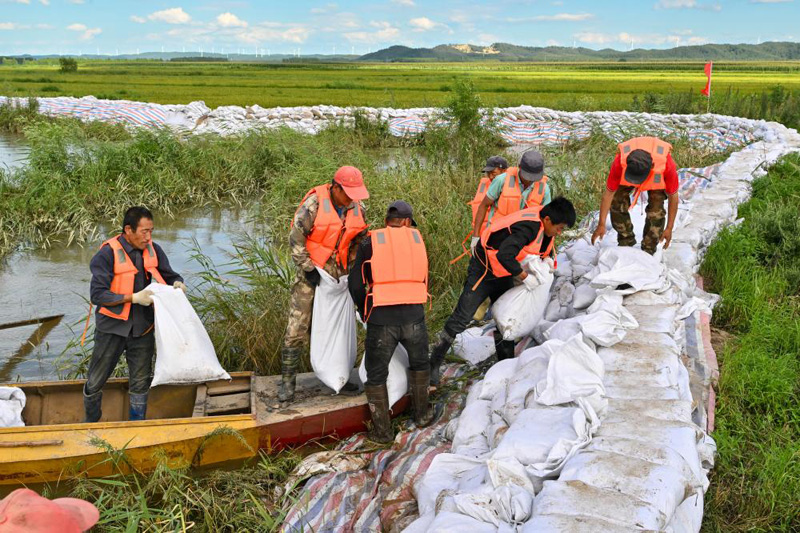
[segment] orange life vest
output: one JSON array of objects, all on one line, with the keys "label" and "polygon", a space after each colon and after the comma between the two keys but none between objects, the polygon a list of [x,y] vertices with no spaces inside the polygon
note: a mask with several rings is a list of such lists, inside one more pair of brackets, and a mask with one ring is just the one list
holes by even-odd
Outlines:
[{"label": "orange life vest", "polygon": [[[497,199],[494,212],[493,217],[504,217],[520,210],[522,194],[522,188],[521,179],[518,175],[519,171],[519,167],[509,167],[505,173],[506,179],[501,194]],[[524,208],[530,208],[536,206],[542,206],[544,199],[548,178],[545,174],[542,179],[536,182],[531,185],[532,189],[528,195]]]},{"label": "orange life vest", "polygon": [[501,265],[497,258],[498,250],[489,248],[488,241],[492,234],[502,231],[510,231],[511,226],[515,223],[522,221],[533,221],[541,223],[539,231],[533,240],[520,250],[516,258],[519,262],[529,255],[538,255],[544,259],[551,254],[554,244],[554,239],[550,239],[548,246],[543,249],[542,245],[545,237],[544,226],[540,220],[539,213],[542,207],[536,205],[500,218],[494,219],[488,228],[484,230],[481,236],[481,242],[485,250],[489,265],[488,266],[496,277],[510,276],[509,272]]},{"label": "orange life vest", "polygon": [[[117,236],[107,240],[100,246],[111,246],[114,258],[114,275],[110,287],[111,292],[122,296],[134,293],[134,283],[138,270],[124,249]],[[158,269],[158,259],[151,242],[143,251],[143,267],[158,283],[166,284]],[[132,303],[124,303],[122,312],[118,314],[111,311],[106,307],[100,306],[98,312],[109,317],[124,321],[128,319]]]},{"label": "orange life vest", "polygon": [[428,300],[427,284],[428,278],[428,260],[425,246],[420,233],[417,229],[406,227],[388,227],[371,232],[372,258],[368,261],[371,265],[372,282],[368,294],[372,296],[372,307],[405,304],[421,304]]},{"label": "orange life vest", "polygon": [[[636,188],[631,208],[636,204],[642,191],[655,190],[665,190],[666,186],[664,176],[667,160],[672,148],[671,144],[654,137],[636,137],[618,145],[622,172],[620,185]],[[647,178],[640,184],[634,184],[629,182],[624,178],[627,167],[627,156],[636,149],[646,150],[652,156],[653,166]]]},{"label": "orange life vest", "polygon": [[306,194],[301,202],[301,206],[310,195],[317,194],[319,204],[312,230],[306,241],[306,247],[313,263],[322,269],[335,251],[338,262],[343,268],[347,268],[350,244],[355,237],[368,227],[363,215],[363,211],[356,201],[353,208],[347,210],[344,225],[334,206],[330,194],[330,184],[325,184],[312,189]]},{"label": "orange life vest", "polygon": [[[492,182],[492,178],[485,177],[480,180],[475,196],[472,201],[469,202],[472,212],[472,224],[470,231],[474,228],[478,208],[484,199]],[[484,227],[488,226],[487,216],[484,220]]]}]

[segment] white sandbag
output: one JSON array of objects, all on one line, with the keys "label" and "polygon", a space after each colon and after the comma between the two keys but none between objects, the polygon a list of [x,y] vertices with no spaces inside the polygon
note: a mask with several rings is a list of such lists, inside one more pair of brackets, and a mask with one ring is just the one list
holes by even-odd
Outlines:
[{"label": "white sandbag", "polygon": [[699,490],[685,499],[683,503],[678,507],[664,531],[667,533],[695,533],[700,532],[703,520],[704,498],[704,491]]},{"label": "white sandbag", "polygon": [[614,453],[583,450],[570,459],[564,466],[558,481],[579,481],[598,488],[620,492],[640,499],[650,504],[666,516],[671,516],[683,500],[687,490],[691,490],[691,484],[680,472],[671,468],[632,457]]},{"label": "white sandbag", "polygon": [[[387,388],[390,406],[392,406],[404,396],[408,390],[408,372],[409,364],[407,350],[399,343],[392,356],[388,369]],[[366,353],[360,362],[358,373],[362,383],[366,383],[368,378],[365,365]]]},{"label": "white sandbag", "polygon": [[522,267],[532,275],[536,275],[543,282],[534,290],[530,290],[523,284],[506,291],[492,306],[492,314],[502,335],[506,341],[528,336],[543,316],[549,297],[550,288],[554,278],[547,265],[537,256],[529,256],[522,261]]},{"label": "white sandbag", "polygon": [[547,408],[545,409],[526,409],[521,412],[516,420],[507,431],[492,455],[492,459],[500,461],[513,458],[517,460],[525,466],[545,462],[552,452],[560,453],[564,449],[570,448],[586,436],[586,416],[580,409],[570,408]]},{"label": "white sandbag", "polygon": [[26,398],[23,390],[17,387],[10,387],[2,386],[0,389],[0,427],[4,428],[15,427],[22,427],[25,425],[23,420],[21,414],[26,404]]},{"label": "white sandbag", "polygon": [[580,324],[584,317],[574,317],[569,319],[565,319],[557,321],[543,333],[545,339],[550,341],[557,340],[563,342],[565,342],[577,335],[582,335],[581,325]]},{"label": "white sandbag", "polygon": [[420,515],[436,511],[436,501],[441,492],[447,490],[456,491],[460,490],[467,491],[475,488],[484,483],[487,475],[487,469],[485,460],[475,459],[453,454],[441,453],[434,458],[424,475],[414,484],[413,491],[417,499]]},{"label": "white sandbag", "polygon": [[545,481],[542,490],[537,496],[535,503],[536,507],[535,511],[536,515],[560,515],[604,520],[620,526],[625,526],[632,530],[645,529],[659,531],[665,526],[666,518],[655,506],[631,496],[614,491],[591,486],[579,481]]},{"label": "white sandbag", "polygon": [[491,357],[496,352],[494,338],[492,332],[495,328],[471,327],[456,336],[453,345],[453,352],[459,357],[474,365],[475,365]]},{"label": "white sandbag", "polygon": [[624,526],[620,526],[611,522],[597,518],[581,516],[554,514],[540,515],[536,514],[534,502],[534,515],[518,532],[523,533],[631,533],[631,528]]},{"label": "white sandbag", "polygon": [[480,521],[497,527],[500,522],[497,511],[494,504],[492,493],[459,493],[452,496],[457,511],[461,514],[465,515]]},{"label": "white sandbag", "polygon": [[513,525],[521,524],[527,521],[531,515],[533,506],[533,493],[523,489],[515,485],[507,485],[496,488],[493,494],[494,504],[500,521]]},{"label": "white sandbag", "polygon": [[404,529],[403,528],[403,533],[428,533],[430,525],[436,517],[436,513],[432,511],[421,515]]},{"label": "white sandbag", "polygon": [[513,358],[500,361],[492,366],[485,374],[482,384],[480,399],[491,400],[502,391],[504,391],[510,378],[514,375],[517,367],[517,360]]},{"label": "white sandbag", "polygon": [[463,445],[470,439],[475,436],[483,436],[483,433],[491,422],[490,414],[491,402],[487,400],[477,400],[466,406],[458,418],[459,422],[458,427],[453,438],[452,446],[454,450]]},{"label": "white sandbag", "polygon": [[592,245],[588,239],[581,239],[574,242],[570,247],[566,249],[565,253],[573,268],[577,265],[584,266],[596,265],[597,257],[600,250],[598,246]]},{"label": "white sandbag", "polygon": [[483,522],[471,517],[462,514],[451,512],[442,512],[437,514],[434,520],[428,524],[427,533],[463,533],[467,532],[474,533],[497,533],[497,526]]},{"label": "white sandbag", "polygon": [[608,287],[613,288],[627,284],[633,288],[621,290],[625,293],[631,293],[643,290],[662,290],[668,288],[669,282],[665,277],[666,267],[654,257],[639,249],[628,247],[613,247],[603,247],[598,256],[597,266],[588,274],[592,286],[598,288]]},{"label": "white sandbag", "polygon": [[322,269],[316,267],[322,279],[315,290],[310,339],[310,358],[312,367],[317,378],[337,393],[347,383],[356,359],[356,335],[354,305],[348,289],[347,275],[337,280]]},{"label": "white sandbag", "polygon": [[597,296],[597,289],[588,284],[584,284],[575,288],[573,303],[572,304],[574,309],[584,309],[589,307],[593,303]]},{"label": "white sandbag", "polygon": [[532,494],[537,490],[528,476],[524,466],[517,460],[513,458],[505,458],[501,459],[489,459],[487,462],[488,475],[493,487],[498,488],[504,486],[516,486]]},{"label": "white sandbag", "polygon": [[573,401],[578,397],[596,394],[605,395],[605,389],[603,383],[604,369],[602,361],[594,350],[590,348],[583,342],[581,334],[576,334],[558,349],[549,359],[546,380],[537,386],[535,399],[539,403],[545,405],[554,405],[566,403]]},{"label": "white sandbag", "polygon": [[156,359],[153,378],[151,386],[166,384],[179,384],[198,383],[223,379],[231,380],[228,373],[223,369],[218,360],[212,342],[201,321],[182,290],[159,283],[152,283],[146,288],[153,293],[156,351]]}]

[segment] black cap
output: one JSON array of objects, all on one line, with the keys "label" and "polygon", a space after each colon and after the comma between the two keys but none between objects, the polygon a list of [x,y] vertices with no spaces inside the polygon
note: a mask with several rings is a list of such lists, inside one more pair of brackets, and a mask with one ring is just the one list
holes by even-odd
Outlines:
[{"label": "black cap", "polygon": [[386,219],[400,218],[398,219],[406,218],[411,219],[412,227],[417,225],[413,218],[413,209],[406,201],[399,200],[392,203],[387,210]]},{"label": "black cap", "polygon": [[492,171],[497,168],[506,169],[508,168],[508,163],[506,159],[500,156],[492,156],[487,159],[486,165],[481,172],[488,172]]},{"label": "black cap", "polygon": [[544,174],[544,160],[542,154],[535,150],[528,150],[522,156],[519,165],[519,174],[526,182],[535,182],[541,180]]},{"label": "black cap", "polygon": [[626,163],[625,180],[633,184],[639,184],[643,183],[650,173],[653,166],[653,162],[651,154],[645,150],[639,149],[635,149],[627,156]]}]

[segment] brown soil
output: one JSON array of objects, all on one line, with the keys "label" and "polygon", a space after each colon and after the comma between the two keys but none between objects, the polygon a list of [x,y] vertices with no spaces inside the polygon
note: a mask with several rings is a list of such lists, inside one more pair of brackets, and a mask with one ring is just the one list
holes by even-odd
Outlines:
[{"label": "brown soil", "polygon": [[722,329],[712,326],[710,327],[711,339],[711,344],[713,349],[717,356],[718,360],[722,357],[727,344],[735,340],[735,335]]}]

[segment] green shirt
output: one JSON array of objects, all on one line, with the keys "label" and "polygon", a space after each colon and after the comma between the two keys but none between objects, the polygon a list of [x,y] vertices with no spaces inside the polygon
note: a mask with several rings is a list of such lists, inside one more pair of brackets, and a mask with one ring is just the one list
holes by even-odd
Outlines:
[{"label": "green shirt", "polygon": [[[487,216],[487,221],[491,221],[493,215],[495,210],[495,205],[501,194],[506,180],[506,174],[502,173],[494,178],[487,192],[487,197],[494,202]],[[526,205],[528,197],[534,186],[539,186],[534,182],[522,191],[520,202],[520,209],[524,209]],[[547,205],[551,200],[551,194],[549,180],[545,187],[542,206]],[[520,180],[520,184],[525,183]]]}]

